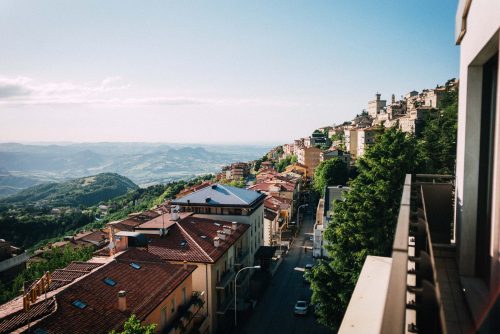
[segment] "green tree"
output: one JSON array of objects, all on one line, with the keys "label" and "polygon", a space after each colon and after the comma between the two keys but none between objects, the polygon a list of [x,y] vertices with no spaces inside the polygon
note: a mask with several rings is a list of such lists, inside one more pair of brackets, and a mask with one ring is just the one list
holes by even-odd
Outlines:
[{"label": "green tree", "polygon": [[142,325],[140,321],[135,315],[136,314],[132,314],[130,318],[125,322],[124,326],[124,330],[121,332],[117,332],[114,330],[109,333],[112,334],[152,334],[156,333],[156,329],[157,325],[156,324],[152,324]]},{"label": "green tree", "polygon": [[413,172],[416,164],[416,143],[414,137],[398,131],[393,128],[378,137],[376,143],[357,161],[358,175],[349,185],[351,189],[345,196],[345,201],[334,202],[334,215],[325,232],[324,236],[329,257],[327,260],[321,260],[308,275],[313,292],[312,301],[318,305],[317,312],[320,322],[334,329],[338,329],[363,264],[367,255],[390,256],[392,242],[399,209],[400,198],[405,174]]},{"label": "green tree", "polygon": [[448,92],[444,97],[440,104],[442,110],[434,110],[427,114],[425,118],[425,123],[419,143],[419,152],[422,161],[422,165],[419,171],[423,173],[450,174],[454,174],[455,170],[456,156],[457,125],[458,103],[458,96],[457,92]]},{"label": "green tree", "polygon": [[347,164],[342,161],[338,158],[333,158],[322,162],[316,167],[314,175],[313,184],[314,189],[319,193],[322,194],[325,186],[334,185],[345,185],[348,179],[349,175]]}]

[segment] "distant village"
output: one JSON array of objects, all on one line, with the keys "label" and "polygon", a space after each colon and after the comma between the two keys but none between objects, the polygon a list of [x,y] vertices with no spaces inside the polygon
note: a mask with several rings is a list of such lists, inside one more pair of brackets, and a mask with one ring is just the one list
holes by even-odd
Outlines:
[{"label": "distant village", "polygon": [[[309,250],[314,257],[325,257],[323,233],[330,215],[332,200],[339,199],[348,188],[332,185],[326,189],[325,195],[316,208],[308,208],[310,201],[310,182],[318,165],[328,159],[339,158],[349,166],[362,156],[384,128],[395,127],[406,133],[420,134],[426,112],[437,112],[445,93],[457,89],[459,83],[454,78],[442,86],[420,92],[412,91],[397,101],[393,94],[389,103],[377,93],[362,113],[349,122],[318,128],[311,135],[274,148],[261,161],[239,162],[224,167],[214,179],[182,190],[178,195],[147,211],[135,213],[124,219],[108,223],[104,228],[65,237],[62,241],[50,244],[30,256],[0,239],[0,280],[11,280],[28,265],[43,260],[43,254],[55,248],[88,246],[94,248],[94,256],[89,262],[76,262],[46,275],[26,288],[22,295],[0,307],[0,332],[71,333],[107,332],[121,329],[132,313],[143,323],[155,323],[163,333],[213,333],[231,331],[234,314],[252,308],[260,291],[268,286],[300,229],[306,211],[316,212]],[[275,166],[286,158],[291,162],[279,171]],[[102,204],[99,209],[104,216],[110,207]],[[243,188],[231,185],[232,181],[242,182]]]}]

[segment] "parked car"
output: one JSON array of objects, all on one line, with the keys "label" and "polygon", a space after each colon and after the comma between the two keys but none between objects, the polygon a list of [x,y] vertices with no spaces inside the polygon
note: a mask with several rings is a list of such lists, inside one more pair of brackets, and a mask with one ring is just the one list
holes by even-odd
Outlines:
[{"label": "parked car", "polygon": [[297,301],[294,308],[294,315],[307,315],[308,309],[308,303],[305,301]]}]

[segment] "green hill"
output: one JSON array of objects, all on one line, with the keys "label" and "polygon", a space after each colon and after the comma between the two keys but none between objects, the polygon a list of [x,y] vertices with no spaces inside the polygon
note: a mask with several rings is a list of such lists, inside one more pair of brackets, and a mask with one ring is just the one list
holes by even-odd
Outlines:
[{"label": "green hill", "polygon": [[30,204],[56,206],[80,206],[78,205],[90,206],[127,193],[139,187],[129,179],[118,174],[112,173],[102,173],[92,176],[80,178],[60,183],[50,183],[38,185],[28,188],[12,196],[0,199],[0,203],[4,204],[23,205]]}]

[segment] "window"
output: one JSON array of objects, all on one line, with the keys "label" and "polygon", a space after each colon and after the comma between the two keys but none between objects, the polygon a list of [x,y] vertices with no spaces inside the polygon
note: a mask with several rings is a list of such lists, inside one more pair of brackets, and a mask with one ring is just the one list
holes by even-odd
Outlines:
[{"label": "window", "polygon": [[103,282],[108,285],[110,286],[114,286],[116,285],[116,281],[108,277],[104,279]]},{"label": "window", "polygon": [[187,300],[187,294],[186,287],[183,287],[182,290],[182,303],[185,304],[186,304]]},{"label": "window", "polygon": [[497,53],[485,63],[483,67],[482,97],[481,108],[480,138],[479,157],[479,169],[478,192],[476,243],[476,275],[480,277],[487,283],[489,283],[490,273],[490,258],[489,249],[491,242],[492,193],[493,182],[495,122],[496,114],[496,104],[498,65],[498,53]]},{"label": "window", "polygon": [[171,314],[175,313],[176,302],[175,297],[171,300]]},{"label": "window", "polygon": [[136,263],[130,263],[130,266],[135,269],[137,270],[141,269],[141,265],[140,265]]},{"label": "window", "polygon": [[87,304],[84,302],[80,300],[76,300],[72,302],[72,305],[80,309],[83,309],[87,307]]},{"label": "window", "polygon": [[161,308],[161,315],[160,326],[163,327],[164,327],[167,321],[167,311],[165,306]]}]

